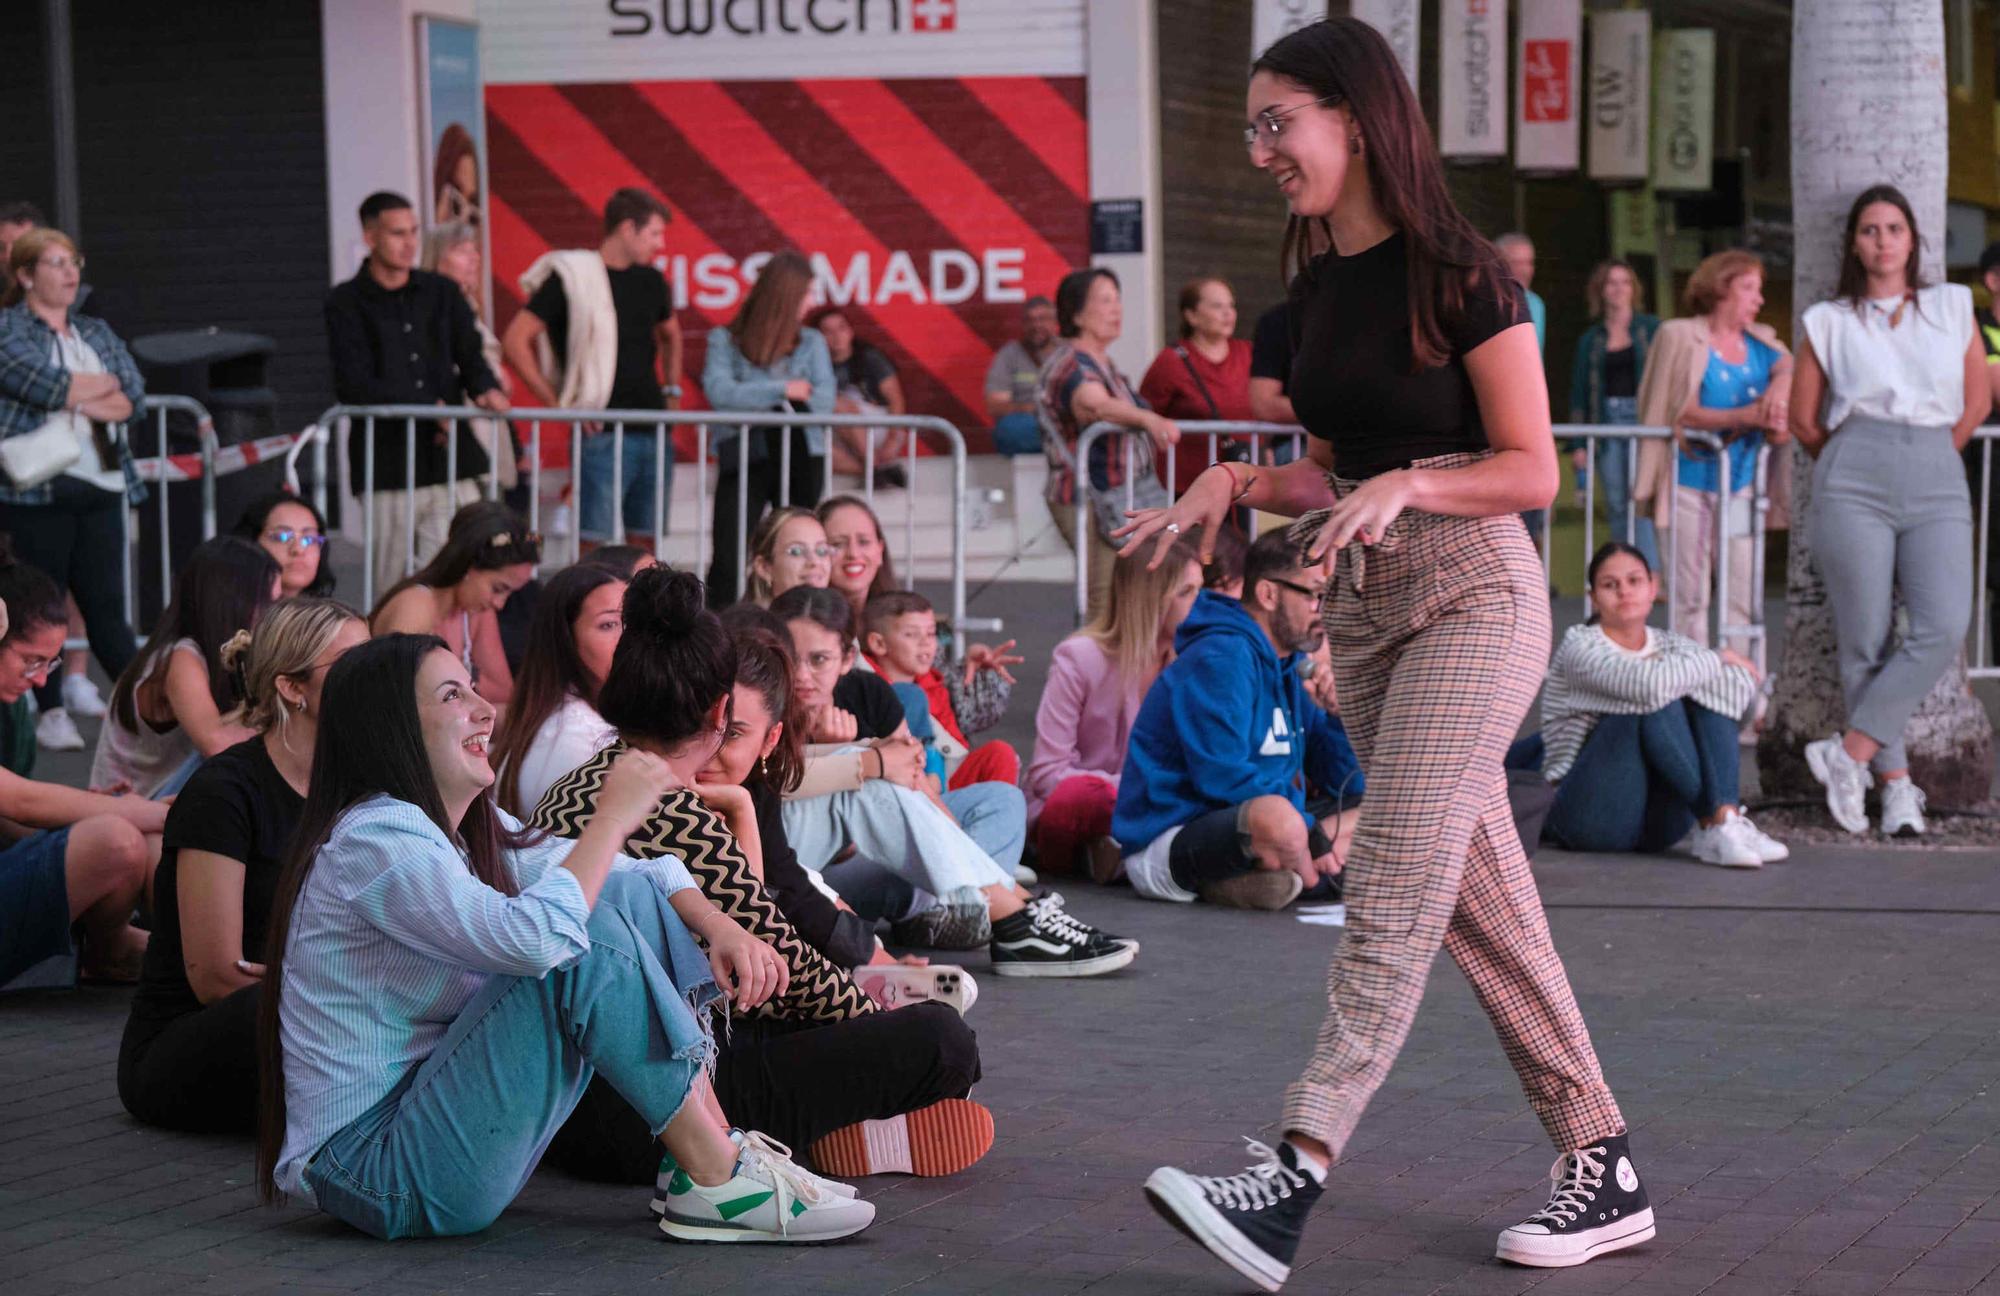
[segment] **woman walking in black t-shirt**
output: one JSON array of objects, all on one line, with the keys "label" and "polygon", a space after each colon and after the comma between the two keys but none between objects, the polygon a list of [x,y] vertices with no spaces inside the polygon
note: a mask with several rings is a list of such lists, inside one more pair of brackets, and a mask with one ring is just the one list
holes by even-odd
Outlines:
[{"label": "woman walking in black t-shirt", "polygon": [[1405,1040],[1438,945],[1447,946],[1478,994],[1559,1156],[1548,1206],[1500,1235],[1498,1256],[1524,1264],[1565,1267],[1652,1237],[1652,1215],[1626,1148],[1625,1125],[1601,1072],[1548,928],[1506,801],[1502,758],[1539,686],[1549,644],[1549,610],[1541,568],[1517,513],[1549,504],[1558,481],[1543,370],[1520,290],[1489,245],[1454,207],[1418,105],[1386,41],[1359,20],[1333,18],[1282,38],[1257,61],[1249,89],[1246,143],[1289,202],[1286,254],[1299,271],[1291,296],[1299,343],[1290,394],[1310,437],[1310,459],[1272,468],[1222,462],[1205,471],[1172,509],[1138,511],[1120,534],[1165,552],[1181,532],[1201,527],[1204,551],[1232,505],[1294,515],[1333,574],[1321,597],[1344,718],[1370,783],[1345,872],[1346,928],[1328,977],[1329,1011],[1303,1077],[1287,1091],[1281,1148],[1240,1174],[1210,1179],[1163,1167],[1146,1184],[1156,1209],[1247,1277],[1273,1291],[1286,1279],[1306,1216],[1335,1160]]}]

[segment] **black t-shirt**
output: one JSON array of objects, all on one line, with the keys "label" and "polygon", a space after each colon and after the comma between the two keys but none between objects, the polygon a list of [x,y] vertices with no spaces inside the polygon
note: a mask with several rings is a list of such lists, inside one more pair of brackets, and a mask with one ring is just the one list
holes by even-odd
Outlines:
[{"label": "black t-shirt", "polygon": [[1281,392],[1289,391],[1293,358],[1293,347],[1288,303],[1282,302],[1261,314],[1256,321],[1252,344],[1251,377],[1279,380]]},{"label": "black t-shirt", "polygon": [[885,354],[871,346],[857,341],[847,360],[834,362],[833,367],[837,388],[852,388],[858,390],[866,401],[886,408],[887,402],[882,391],[882,383],[886,380],[896,377],[896,370]]},{"label": "black t-shirt", "polygon": [[1355,256],[1321,255],[1293,286],[1293,303],[1299,314],[1300,338],[1289,395],[1306,430],[1333,443],[1337,472],[1346,478],[1368,478],[1430,456],[1483,450],[1489,446],[1476,398],[1461,357],[1501,331],[1530,319],[1514,281],[1489,278],[1467,288],[1460,317],[1443,324],[1450,357],[1445,364],[1413,373],[1405,239],[1400,232]]},{"label": "black t-shirt", "polygon": [[857,719],[858,737],[863,740],[889,737],[905,722],[906,713],[892,686],[875,673],[857,668],[843,675],[833,689],[833,704],[852,713]]},{"label": "black t-shirt", "polygon": [[1607,397],[1635,397],[1638,389],[1638,376],[1635,347],[1628,346],[1620,349],[1605,351],[1603,379],[1603,395]]},{"label": "black t-shirt", "polygon": [[[607,270],[617,325],[617,356],[609,408],[664,409],[656,362],[656,328],[670,316],[666,283],[659,271],[647,264]],[[560,362],[567,357],[568,306],[560,278],[552,272],[530,300],[527,308],[541,320],[548,330],[550,346]]]},{"label": "black t-shirt", "polygon": [[223,751],[202,764],[179,794],[165,822],[161,860],[155,873],[154,922],[131,1012],[137,1017],[164,1021],[202,1008],[186,976],[177,889],[177,861],[180,850],[203,850],[244,863],[242,955],[247,960],[264,963],[266,934],[285,851],[302,814],[303,800],[274,766],[261,738],[253,738]]}]

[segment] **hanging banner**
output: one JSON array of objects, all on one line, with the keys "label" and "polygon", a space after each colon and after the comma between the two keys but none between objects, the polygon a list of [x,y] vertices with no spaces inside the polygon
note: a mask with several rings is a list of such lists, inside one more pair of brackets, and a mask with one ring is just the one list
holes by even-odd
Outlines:
[{"label": "hanging banner", "polygon": [[1515,134],[1515,158],[1518,169],[1537,172],[1572,171],[1579,167],[1581,92],[1580,76],[1582,22],[1580,0],[1522,0],[1518,33]]},{"label": "hanging banner", "polygon": [[1656,43],[1654,91],[1654,118],[1651,174],[1655,188],[1672,191],[1706,191],[1712,187],[1715,50],[1714,30],[1664,30]]},{"label": "hanging banner", "polygon": [[1506,0],[1440,0],[1439,79],[1439,141],[1441,153],[1448,157],[1502,157],[1506,154],[1507,116]]},{"label": "hanging banner", "polygon": [[1328,8],[1326,0],[1254,0],[1252,60],[1258,57],[1272,44],[1289,33],[1326,17]]},{"label": "hanging banner", "polygon": [[1651,50],[1651,14],[1643,10],[1607,10],[1592,14],[1588,88],[1589,175],[1601,181],[1643,181],[1648,177]]},{"label": "hanging banner", "polygon": [[1386,38],[1413,89],[1418,86],[1419,29],[1420,25],[1419,0],[1351,0],[1350,15],[1372,26]]}]

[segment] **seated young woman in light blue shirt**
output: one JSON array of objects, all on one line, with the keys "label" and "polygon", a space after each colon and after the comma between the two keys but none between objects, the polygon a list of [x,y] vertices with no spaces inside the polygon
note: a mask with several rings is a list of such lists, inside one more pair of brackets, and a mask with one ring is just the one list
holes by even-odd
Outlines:
[{"label": "seated young woman in light blue shirt", "polygon": [[871,1223],[873,1208],[792,1164],[784,1150],[757,1134],[731,1132],[708,1092],[709,1004],[723,992],[748,1009],[782,988],[783,960],[704,899],[677,858],[638,862],[617,852],[673,780],[659,756],[632,752],[611,773],[591,827],[573,843],[531,835],[491,802],[488,754],[495,709],[473,691],[460,660],[435,636],[385,635],[350,651],[328,672],[310,794],[275,901],[261,1028],[263,1094],[258,1175],[266,1196],[294,1195],[379,1238],[456,1235],[485,1229],[519,1193],[557,1130],[598,1070],[644,1115],[672,1158],[660,1228],[674,1238],[711,1241],[828,1241]]}]

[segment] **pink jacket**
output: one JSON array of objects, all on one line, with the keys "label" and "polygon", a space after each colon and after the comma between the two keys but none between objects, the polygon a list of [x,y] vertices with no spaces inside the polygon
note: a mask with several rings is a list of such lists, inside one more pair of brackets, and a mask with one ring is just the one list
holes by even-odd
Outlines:
[{"label": "pink jacket", "polygon": [[1095,774],[1116,784],[1125,759],[1128,736],[1144,694],[1129,688],[1099,644],[1080,633],[1063,640],[1055,650],[1036,718],[1036,743],[1024,780],[1029,823],[1036,821],[1047,799],[1064,779],[1081,774]]}]

